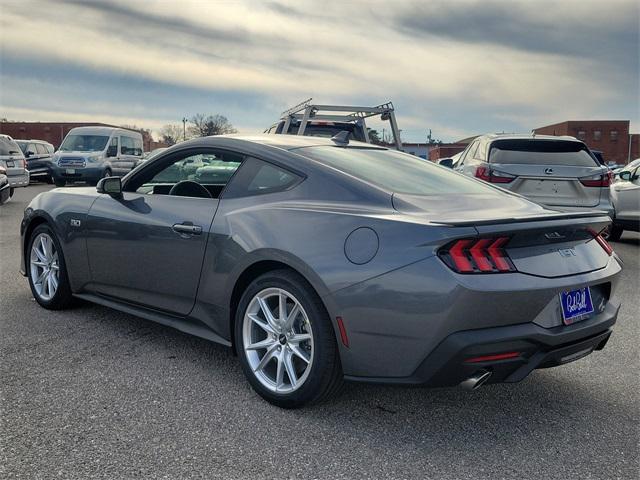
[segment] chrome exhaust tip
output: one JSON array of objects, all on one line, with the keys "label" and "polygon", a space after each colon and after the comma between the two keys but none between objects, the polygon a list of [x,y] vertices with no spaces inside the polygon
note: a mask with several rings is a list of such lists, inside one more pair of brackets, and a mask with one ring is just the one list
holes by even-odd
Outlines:
[{"label": "chrome exhaust tip", "polygon": [[466,390],[470,391],[478,389],[481,386],[492,376],[492,372],[487,370],[479,370],[471,376],[465,380],[460,383],[459,386]]}]

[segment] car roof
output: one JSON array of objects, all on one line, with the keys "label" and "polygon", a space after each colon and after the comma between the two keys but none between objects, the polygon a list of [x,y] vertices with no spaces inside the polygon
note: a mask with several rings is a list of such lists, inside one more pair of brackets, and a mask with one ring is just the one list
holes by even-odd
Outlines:
[{"label": "car roof", "polygon": [[[232,138],[243,141],[271,146],[287,150],[291,150],[299,148],[322,146],[337,146],[337,144],[329,138],[324,137],[291,135],[287,134],[274,135],[270,134],[252,135],[247,135],[236,134],[232,135],[222,135],[218,137]],[[350,141],[348,146],[353,147],[389,150],[385,147],[363,142],[354,141]]]},{"label": "car roof", "polygon": [[120,132],[137,135],[141,136],[140,132],[123,128],[114,127],[94,126],[83,126],[79,127],[76,127],[70,130],[69,133],[76,133],[80,131],[86,134],[110,134],[115,131]]},{"label": "car roof", "polygon": [[17,142],[34,143],[41,143],[45,144],[52,145],[51,143],[43,140],[33,139],[15,139],[13,140]]}]

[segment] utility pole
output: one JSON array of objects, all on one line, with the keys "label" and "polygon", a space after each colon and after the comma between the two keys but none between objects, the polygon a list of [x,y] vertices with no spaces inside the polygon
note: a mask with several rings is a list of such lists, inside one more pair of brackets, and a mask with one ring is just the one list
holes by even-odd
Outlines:
[{"label": "utility pole", "polygon": [[183,125],[183,141],[186,141],[186,125],[187,121],[188,121],[186,117],[183,117],[182,121]]}]

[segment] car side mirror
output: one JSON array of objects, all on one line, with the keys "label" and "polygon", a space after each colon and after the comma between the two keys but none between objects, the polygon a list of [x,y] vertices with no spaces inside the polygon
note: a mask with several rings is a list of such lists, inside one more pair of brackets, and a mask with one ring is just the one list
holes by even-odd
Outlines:
[{"label": "car side mirror", "polygon": [[438,164],[445,167],[449,168],[453,168],[453,159],[451,158],[444,158],[440,160],[439,160]]},{"label": "car side mirror", "polygon": [[629,171],[624,171],[619,174],[619,178],[622,180],[629,181],[631,181],[632,177],[632,173]]},{"label": "car side mirror", "polygon": [[114,197],[120,197],[122,194],[122,186],[120,177],[105,177],[100,180],[97,185],[96,189],[98,193],[103,194],[107,194]]},{"label": "car side mirror", "polygon": [[25,153],[25,157],[28,158],[36,154],[32,151],[28,151]]},{"label": "car side mirror", "polygon": [[106,153],[106,157],[116,157],[117,155],[117,146],[109,146]]}]

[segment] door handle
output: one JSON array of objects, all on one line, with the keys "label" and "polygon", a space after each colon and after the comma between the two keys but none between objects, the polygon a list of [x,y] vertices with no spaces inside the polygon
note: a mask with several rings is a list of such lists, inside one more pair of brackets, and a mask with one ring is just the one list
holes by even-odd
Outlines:
[{"label": "door handle", "polygon": [[179,234],[198,235],[202,234],[202,226],[194,225],[190,222],[184,222],[179,224],[175,224],[172,226],[172,230]]}]

